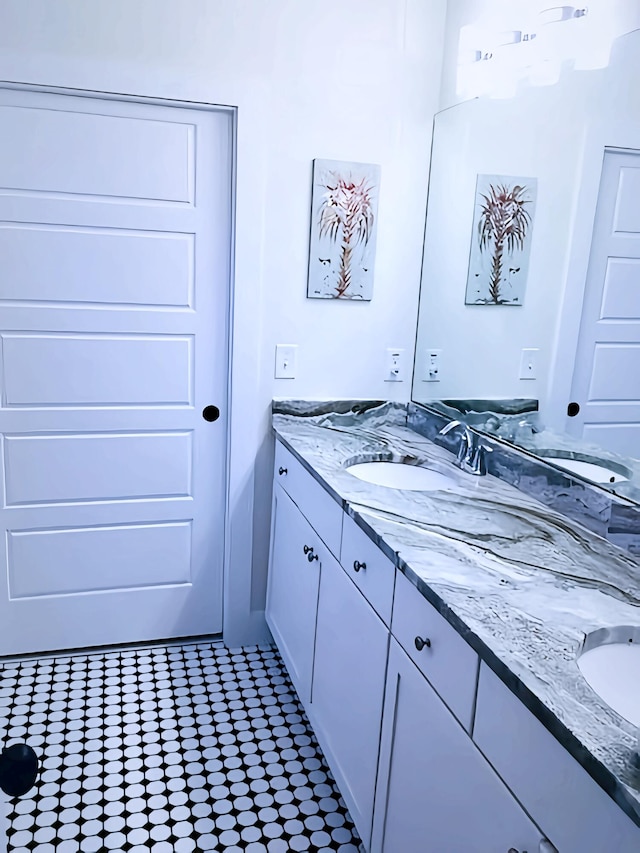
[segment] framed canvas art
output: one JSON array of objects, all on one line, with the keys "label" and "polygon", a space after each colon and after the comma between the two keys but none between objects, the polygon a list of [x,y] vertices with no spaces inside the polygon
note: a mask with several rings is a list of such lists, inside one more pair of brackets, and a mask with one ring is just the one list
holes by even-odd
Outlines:
[{"label": "framed canvas art", "polygon": [[313,177],[310,246],[307,294],[309,298],[371,300],[372,296],[375,256],[380,176],[380,166],[374,165],[315,159],[313,163]]}]

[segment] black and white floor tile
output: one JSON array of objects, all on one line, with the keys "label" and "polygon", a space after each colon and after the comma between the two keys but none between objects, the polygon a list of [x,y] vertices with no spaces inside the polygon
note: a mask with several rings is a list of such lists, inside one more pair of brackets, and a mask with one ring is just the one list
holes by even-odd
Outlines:
[{"label": "black and white floor tile", "polygon": [[0,664],[0,745],[25,740],[43,760],[39,783],[28,796],[9,802],[8,853],[97,853],[104,850],[125,853],[188,853],[206,851],[261,853],[289,853],[293,851],[356,853],[361,849],[354,825],[336,788],[276,649],[264,646],[229,651],[218,641],[21,660]]}]

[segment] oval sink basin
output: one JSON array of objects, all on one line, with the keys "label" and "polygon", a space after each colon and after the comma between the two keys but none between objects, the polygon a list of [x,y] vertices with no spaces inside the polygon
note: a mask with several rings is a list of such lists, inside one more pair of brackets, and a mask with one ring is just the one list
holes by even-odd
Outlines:
[{"label": "oval sink basin", "polygon": [[541,458],[554,464],[559,467],[576,474],[597,484],[613,484],[627,481],[628,477],[618,471],[607,466],[606,463],[591,462],[580,460],[541,454]]},{"label": "oval sink basin", "polygon": [[619,627],[607,629],[601,629],[588,635],[578,662],[581,673],[593,690],[615,711],[635,726],[640,727],[640,627]]},{"label": "oval sink basin", "polygon": [[451,488],[455,485],[455,481],[447,476],[431,469],[403,463],[378,461],[354,464],[344,470],[363,481],[388,488],[419,491],[433,491]]}]

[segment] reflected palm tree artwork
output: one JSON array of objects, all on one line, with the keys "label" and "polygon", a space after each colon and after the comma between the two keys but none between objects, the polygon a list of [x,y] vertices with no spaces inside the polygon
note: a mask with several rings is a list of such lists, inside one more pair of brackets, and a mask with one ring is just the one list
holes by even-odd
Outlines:
[{"label": "reflected palm tree artwork", "polygon": [[373,272],[377,218],[377,206],[380,170],[378,166],[334,161],[314,160],[314,171],[308,290],[308,297],[370,300],[372,296]]},{"label": "reflected palm tree artwork", "polygon": [[533,218],[537,181],[533,178],[515,178],[479,175],[476,190],[476,204],[466,297],[466,304],[522,305],[528,269]]}]

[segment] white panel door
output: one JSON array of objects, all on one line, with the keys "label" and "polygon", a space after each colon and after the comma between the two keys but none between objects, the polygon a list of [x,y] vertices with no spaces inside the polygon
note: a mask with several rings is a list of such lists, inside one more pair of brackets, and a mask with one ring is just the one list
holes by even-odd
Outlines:
[{"label": "white panel door", "polygon": [[[232,130],[231,113],[0,89],[0,415],[2,488],[0,514],[0,655],[220,632],[222,624],[222,577],[225,486],[228,305],[230,267]],[[201,411],[212,404],[223,411],[218,422],[206,422]]]},{"label": "white panel door", "polygon": [[574,373],[571,400],[580,406],[579,414],[567,419],[567,431],[610,450],[627,456],[640,457],[640,152],[606,150],[604,159]]}]

